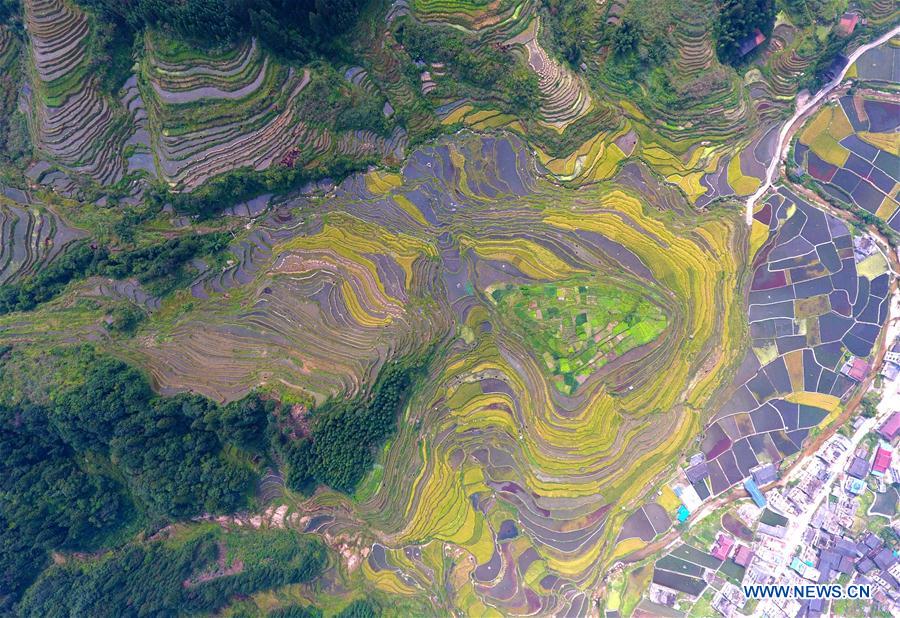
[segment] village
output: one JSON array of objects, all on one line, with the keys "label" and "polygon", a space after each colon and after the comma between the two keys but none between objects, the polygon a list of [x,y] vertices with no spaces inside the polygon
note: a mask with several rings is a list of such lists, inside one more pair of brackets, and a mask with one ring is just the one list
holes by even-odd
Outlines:
[{"label": "village", "polygon": [[[779,478],[779,468],[770,462],[757,465],[742,483],[743,496],[718,503],[709,488],[709,468],[702,452],[691,456],[671,486],[681,503],[675,516],[684,532],[654,563],[652,582],[640,609],[661,616],[762,616],[768,618],[839,616],[900,616],[900,520],[896,519],[900,473],[900,342],[899,337],[887,352],[874,388],[864,397],[858,415],[823,442],[815,452],[784,467],[784,476]],[[753,586],[778,586],[837,585],[843,590],[858,585],[871,595],[866,605],[849,598],[748,598],[744,593]],[[848,360],[842,373],[858,381],[871,369],[858,359]]]}]

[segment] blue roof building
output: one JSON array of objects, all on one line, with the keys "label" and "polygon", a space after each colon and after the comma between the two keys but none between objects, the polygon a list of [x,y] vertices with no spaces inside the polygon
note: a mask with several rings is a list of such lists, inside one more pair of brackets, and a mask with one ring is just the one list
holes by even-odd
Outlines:
[{"label": "blue roof building", "polygon": [[747,478],[744,482],[744,486],[748,493],[759,508],[762,508],[766,506],[766,500],[760,491],[758,487],[752,478]]}]

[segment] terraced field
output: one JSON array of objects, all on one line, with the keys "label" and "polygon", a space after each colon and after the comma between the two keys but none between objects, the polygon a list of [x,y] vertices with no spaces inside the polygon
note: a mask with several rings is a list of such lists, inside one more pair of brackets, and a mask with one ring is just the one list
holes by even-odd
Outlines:
[{"label": "terraced field", "polygon": [[[300,198],[281,207],[232,248],[234,266],[203,275],[192,288],[192,308],[185,313],[165,304],[150,317],[153,336],[120,352],[147,366],[163,392],[189,389],[221,399],[234,399],[259,383],[313,400],[356,391],[388,358],[436,341],[446,348],[400,423],[400,432],[380,463],[379,478],[356,506],[331,491],[319,494],[301,508],[331,534],[351,533],[378,540],[365,570],[375,585],[405,594],[448,584],[453,592],[448,602],[478,614],[491,605],[505,612],[580,611],[611,553],[625,511],[699,429],[700,415],[739,353],[741,249],[747,237],[738,215],[683,218],[673,210],[662,219],[636,192],[600,186],[580,191],[560,189],[537,174],[535,162],[516,138],[463,135],[415,151],[399,175],[374,172],[343,181],[329,199]],[[474,561],[460,560],[443,582],[433,582],[423,564],[400,556],[425,551],[437,541],[470,551]]]},{"label": "terraced field", "polygon": [[74,242],[87,236],[84,232],[70,227],[54,213],[39,205],[32,205],[26,196],[20,203],[0,197],[0,284],[11,283],[33,274],[63,252]]},{"label": "terraced field", "polygon": [[592,103],[591,96],[586,84],[568,68],[549,56],[537,40],[540,18],[535,18],[524,31],[507,41],[505,45],[520,46],[524,50],[525,58],[528,65],[538,76],[538,84],[541,94],[541,121],[561,131],[591,110]]},{"label": "terraced field", "polygon": [[125,116],[112,101],[102,94],[96,76],[90,74],[87,48],[92,35],[88,18],[80,10],[61,0],[29,0],[24,2],[25,18],[29,33],[31,86],[28,96],[30,107],[30,127],[36,147],[45,156],[74,172],[92,177],[102,184],[112,184],[121,179],[124,173],[124,161],[121,155],[128,128]]},{"label": "terraced field", "polygon": [[146,38],[146,52],[141,73],[142,92],[154,138],[153,144],[160,177],[176,189],[191,190],[213,176],[244,166],[262,170],[278,162],[301,142],[314,151],[327,148],[327,138],[310,129],[301,119],[294,116],[294,102],[310,81],[309,70],[299,71],[279,66],[259,49],[255,41],[249,41],[241,46],[198,57],[194,51],[159,36]]},{"label": "terraced field", "polygon": [[783,187],[754,213],[754,227],[768,231],[768,237],[755,254],[749,297],[751,349],[738,370],[732,396],[716,414],[706,430],[702,448],[708,460],[712,493],[717,495],[748,475],[749,469],[767,460],[776,462],[798,451],[811,429],[839,411],[842,401],[856,382],[841,371],[846,361],[857,357],[868,360],[887,315],[889,274],[885,257],[873,246],[854,239],[844,221],[823,213]]},{"label": "terraced field", "polygon": [[[189,255],[177,289],[153,295],[134,271],[121,281],[77,272],[31,312],[9,310],[0,317],[0,360],[12,345],[34,350],[87,342],[144,370],[159,394],[197,393],[227,404],[257,390],[295,424],[286,440],[303,439],[326,403],[366,395],[390,361],[418,354],[429,360],[363,482],[344,493],[319,485],[309,497],[292,491],[297,463],[280,452],[268,459],[235,449],[222,454],[260,472],[255,512],[220,516],[223,526],[290,528],[319,535],[340,554],[314,592],[319,602],[380,591],[436,614],[584,616],[594,610],[612,567],[671,531],[679,499],[667,485],[677,461],[699,447],[708,467],[702,498],[723,495],[760,463],[781,461],[799,451],[810,434],[838,415],[857,384],[844,368],[856,358],[871,361],[889,309],[890,268],[880,249],[856,229],[783,184],[764,192],[747,226],[741,202],[762,188],[801,77],[817,60],[808,43],[814,27],[798,28],[783,15],[742,75],[718,61],[712,34],[717,16],[700,0],[666,4],[661,57],[646,80],[617,78],[607,43],[585,42],[583,62],[565,60],[549,32],[553,7],[530,0],[397,0],[381,7],[335,60],[290,63],[259,38],[201,47],[178,41],[172,30],[145,28],[115,97],[106,94],[92,64],[94,15],[65,0],[23,0],[27,32],[18,38],[0,26],[0,69],[27,61],[28,85],[21,93],[36,151],[25,158],[20,188],[0,187],[0,285],[20,284],[76,246],[99,242],[111,258],[197,232],[230,240],[227,249]],[[900,232],[898,135],[894,45],[864,54],[853,70],[863,86],[817,112],[797,134],[792,161],[834,198],[857,205]],[[398,27],[415,23],[465,33],[467,43],[495,52],[538,83],[528,116],[486,87],[449,97],[450,63],[412,56]],[[194,220],[170,204],[231,171],[253,169],[261,179],[314,170],[321,160],[373,164],[367,171],[293,183],[290,192],[237,197],[209,219]],[[695,567],[711,556],[681,544],[627,582],[631,589],[677,581],[704,589]],[[599,25],[623,26],[637,2],[620,0],[590,8]],[[890,19],[894,8],[874,0],[865,5],[873,22]],[[311,599],[312,589],[291,589],[251,600],[262,608],[280,594]],[[135,331],[116,331],[118,310],[132,312]],[[76,175],[90,177],[90,200],[62,200],[85,188]],[[363,111],[341,107],[340,95],[362,102]],[[116,195],[96,199],[102,185],[117,185]]]}]

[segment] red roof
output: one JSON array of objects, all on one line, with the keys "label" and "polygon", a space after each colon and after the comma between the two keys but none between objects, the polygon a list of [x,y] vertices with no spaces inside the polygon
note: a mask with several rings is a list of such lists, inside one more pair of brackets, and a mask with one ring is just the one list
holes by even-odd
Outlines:
[{"label": "red roof", "polygon": [[892,452],[879,446],[875,456],[875,458],[872,469],[875,472],[883,474],[888,468],[891,462]]},{"label": "red roof", "polygon": [[855,358],[852,364],[852,366],[848,373],[850,377],[858,381],[862,381],[865,377],[869,370],[869,365],[863,358]]},{"label": "red roof", "polygon": [[859,19],[859,15],[854,13],[852,14],[847,14],[843,15],[839,23],[840,28],[843,33],[847,35],[851,34],[855,28],[857,24]]},{"label": "red roof", "polygon": [[900,411],[898,411],[893,413],[885,423],[879,428],[878,433],[887,440],[892,441],[900,431]]},{"label": "red roof", "polygon": [[743,545],[739,545],[737,549],[733,558],[734,562],[739,565],[746,567],[749,563],[753,555],[751,550],[747,547]]},{"label": "red roof", "polygon": [[734,543],[734,540],[726,535],[720,533],[717,537],[716,542],[712,550],[711,555],[720,560],[724,561],[727,557]]}]

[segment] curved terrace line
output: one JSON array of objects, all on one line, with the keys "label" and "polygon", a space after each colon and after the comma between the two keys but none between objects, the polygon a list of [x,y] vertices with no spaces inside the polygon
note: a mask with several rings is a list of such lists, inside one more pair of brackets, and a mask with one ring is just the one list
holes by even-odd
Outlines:
[{"label": "curved terrace line", "polygon": [[816,106],[835,88],[842,83],[847,72],[860,56],[869,50],[881,45],[900,33],[900,24],[874,41],[860,47],[849,56],[847,63],[840,74],[822,88],[811,98],[799,106],[791,118],[783,124],[779,134],[775,154],[767,167],[765,180],[756,191],[746,201],[746,223],[751,226],[753,219],[753,208],[756,202],[774,183],[778,168],[786,153],[784,145],[795,123],[808,112]]}]

